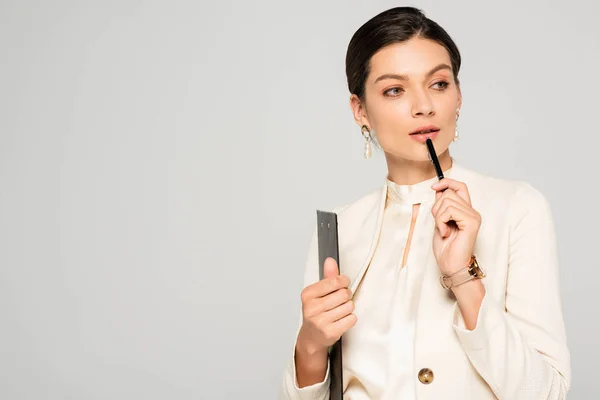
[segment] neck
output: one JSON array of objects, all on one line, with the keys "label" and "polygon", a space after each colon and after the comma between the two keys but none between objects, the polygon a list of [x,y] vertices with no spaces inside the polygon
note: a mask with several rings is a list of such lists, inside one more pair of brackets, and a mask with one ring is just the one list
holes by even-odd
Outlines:
[{"label": "neck", "polygon": [[[393,157],[386,153],[386,160],[388,168],[388,179],[399,185],[411,185],[436,177],[436,173],[434,165],[428,161],[416,161]],[[438,160],[443,171],[445,171],[452,166],[452,160],[449,153],[449,150],[447,150],[438,156]]]}]

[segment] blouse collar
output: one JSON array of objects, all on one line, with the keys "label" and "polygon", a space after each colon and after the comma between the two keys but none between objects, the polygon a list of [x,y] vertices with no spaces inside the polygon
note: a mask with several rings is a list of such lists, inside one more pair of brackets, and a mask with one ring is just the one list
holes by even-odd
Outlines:
[{"label": "blouse collar", "polygon": [[[386,182],[388,202],[407,204],[411,205],[423,203],[435,202],[435,191],[430,187],[438,180],[437,176],[417,183],[408,185],[400,185],[390,180],[388,175]],[[445,177],[451,177],[454,167],[454,160],[452,160],[452,166],[443,172]]]}]

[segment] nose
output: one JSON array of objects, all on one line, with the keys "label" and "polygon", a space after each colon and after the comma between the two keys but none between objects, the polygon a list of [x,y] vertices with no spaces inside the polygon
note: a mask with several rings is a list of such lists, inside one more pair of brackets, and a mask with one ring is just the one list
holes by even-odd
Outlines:
[{"label": "nose", "polygon": [[429,96],[423,92],[415,93],[414,100],[413,98],[412,113],[413,117],[426,116],[431,116],[435,115],[435,108]]}]

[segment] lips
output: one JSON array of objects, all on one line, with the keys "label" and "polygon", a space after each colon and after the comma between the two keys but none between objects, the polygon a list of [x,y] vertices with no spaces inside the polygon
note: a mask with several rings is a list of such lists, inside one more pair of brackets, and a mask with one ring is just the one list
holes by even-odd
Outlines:
[{"label": "lips", "polygon": [[409,134],[412,135],[425,134],[439,131],[441,129],[438,127],[433,125],[429,125],[427,126],[423,126],[418,128]]},{"label": "lips", "polygon": [[427,139],[431,139],[433,141],[435,140],[437,136],[440,131],[438,130],[432,130],[431,132],[427,133],[418,133],[412,134],[410,135],[411,139],[413,139],[421,143],[426,143]]}]

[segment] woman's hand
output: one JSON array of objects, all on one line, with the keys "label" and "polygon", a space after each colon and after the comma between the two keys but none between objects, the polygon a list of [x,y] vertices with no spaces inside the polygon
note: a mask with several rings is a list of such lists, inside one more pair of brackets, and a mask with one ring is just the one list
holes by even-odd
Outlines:
[{"label": "woman's hand", "polygon": [[444,178],[432,186],[432,190],[436,190],[436,200],[431,211],[435,221],[436,227],[433,240],[433,249],[436,260],[442,274],[449,275],[468,266],[472,255],[481,223],[481,215],[472,208],[468,189],[465,183],[448,178]]},{"label": "woman's hand", "polygon": [[357,322],[351,292],[349,288],[350,280],[346,275],[339,275],[337,264],[333,258],[326,258],[324,268],[324,279],[314,283],[304,288],[301,295],[303,320],[297,339],[295,351],[296,375],[297,382],[300,388],[312,385],[324,380],[327,369],[328,347],[332,345],[351,327]]},{"label": "woman's hand", "polygon": [[351,299],[352,294],[349,288],[350,280],[347,276],[338,274],[338,266],[333,258],[326,258],[324,266],[324,279],[306,287],[301,293],[303,321],[298,337],[298,345],[308,353],[327,352],[328,347],[332,345],[349,329],[358,321],[354,312],[354,303]]}]

